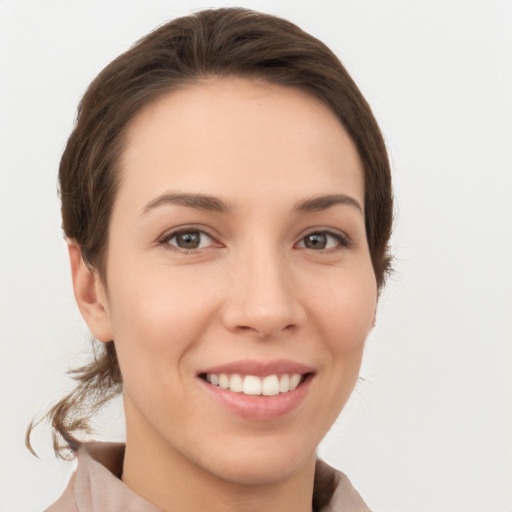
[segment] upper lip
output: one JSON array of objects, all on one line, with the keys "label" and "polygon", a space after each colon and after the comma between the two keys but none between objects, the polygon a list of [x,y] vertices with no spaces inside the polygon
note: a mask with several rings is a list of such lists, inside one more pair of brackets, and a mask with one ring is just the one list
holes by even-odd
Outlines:
[{"label": "upper lip", "polygon": [[282,359],[269,361],[247,360],[239,360],[218,365],[204,369],[198,372],[198,375],[205,374],[231,374],[252,375],[262,377],[275,374],[305,374],[314,372],[314,368],[310,366],[292,360]]}]

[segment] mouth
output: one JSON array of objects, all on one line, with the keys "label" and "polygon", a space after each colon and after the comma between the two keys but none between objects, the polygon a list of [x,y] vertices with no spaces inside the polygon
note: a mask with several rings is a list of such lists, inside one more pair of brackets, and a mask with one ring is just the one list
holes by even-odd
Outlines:
[{"label": "mouth", "polygon": [[316,372],[314,368],[288,360],[278,360],[273,362],[239,361],[205,369],[199,372],[197,376],[208,396],[228,410],[242,418],[261,421],[274,420],[286,416],[294,410],[299,410],[309,393]]},{"label": "mouth", "polygon": [[296,373],[272,374],[261,377],[256,375],[243,375],[236,373],[231,374],[225,373],[203,373],[198,376],[213,386],[216,386],[222,389],[241,394],[255,396],[274,396],[291,392],[301,385],[313,373]]}]

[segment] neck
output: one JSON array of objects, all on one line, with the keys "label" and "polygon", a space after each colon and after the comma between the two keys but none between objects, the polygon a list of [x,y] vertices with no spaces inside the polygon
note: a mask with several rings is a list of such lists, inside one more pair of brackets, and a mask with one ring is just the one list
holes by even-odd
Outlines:
[{"label": "neck", "polygon": [[292,476],[278,481],[251,483],[233,481],[208,471],[199,465],[185,457],[162,439],[158,440],[139,429],[133,431],[127,427],[127,439],[122,478],[123,482],[140,496],[156,506],[163,512],[179,511],[186,512],[197,512],[207,510],[211,512],[257,512],[271,510],[277,512],[311,512],[316,456],[312,454],[302,468]]}]

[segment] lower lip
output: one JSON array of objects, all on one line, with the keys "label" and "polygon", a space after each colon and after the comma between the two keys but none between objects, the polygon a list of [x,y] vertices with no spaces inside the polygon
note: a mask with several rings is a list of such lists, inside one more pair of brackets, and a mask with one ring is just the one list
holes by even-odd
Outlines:
[{"label": "lower lip", "polygon": [[203,384],[212,397],[217,400],[229,410],[243,418],[263,421],[274,420],[284,416],[296,409],[304,400],[309,390],[313,375],[309,374],[305,379],[298,387],[291,391],[272,396],[256,395],[248,395],[241,393],[235,392],[215,386],[202,379],[200,379]]}]

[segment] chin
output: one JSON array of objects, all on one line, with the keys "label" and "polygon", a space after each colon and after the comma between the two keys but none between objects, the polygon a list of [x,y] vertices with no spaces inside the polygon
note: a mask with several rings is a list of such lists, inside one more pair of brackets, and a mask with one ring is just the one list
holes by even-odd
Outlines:
[{"label": "chin", "polygon": [[288,480],[309,466],[314,465],[316,457],[315,450],[305,453],[288,453],[279,448],[274,450],[269,449],[264,451],[260,450],[256,453],[251,449],[244,452],[231,452],[229,457],[223,456],[210,465],[206,461],[201,465],[213,475],[223,480],[240,485],[267,485]]}]

